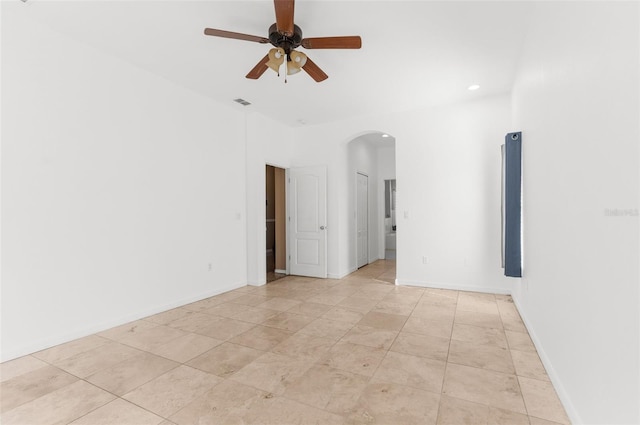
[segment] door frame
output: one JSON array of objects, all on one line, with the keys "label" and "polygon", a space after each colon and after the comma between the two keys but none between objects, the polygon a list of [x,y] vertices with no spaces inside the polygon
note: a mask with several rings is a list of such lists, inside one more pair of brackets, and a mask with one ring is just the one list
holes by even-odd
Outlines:
[{"label": "door frame", "polygon": [[356,270],[360,268],[358,264],[358,222],[359,210],[358,206],[359,202],[358,195],[358,175],[361,175],[367,178],[367,200],[366,207],[367,213],[366,217],[367,221],[367,233],[366,256],[366,264],[360,267],[363,267],[369,264],[369,220],[369,175],[364,172],[356,170],[355,189],[356,190],[355,197],[355,250],[355,254]]},{"label": "door frame", "polygon": [[[289,227],[289,186],[288,182],[289,176],[289,168],[272,162],[265,162],[263,166],[263,172],[267,165],[285,170],[285,236],[286,244],[285,255],[286,265],[285,274],[290,275],[289,266]],[[266,259],[266,232],[265,234],[265,239],[261,245],[262,257]],[[263,191],[264,198],[262,205],[266,202],[266,191]],[[264,267],[263,267],[265,275],[265,282],[266,280],[266,262]],[[263,218],[263,222],[266,222],[266,214]]]}]

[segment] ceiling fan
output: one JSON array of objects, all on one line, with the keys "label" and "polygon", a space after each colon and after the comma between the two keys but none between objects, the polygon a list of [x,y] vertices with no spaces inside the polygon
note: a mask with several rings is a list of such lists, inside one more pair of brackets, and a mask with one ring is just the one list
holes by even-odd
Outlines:
[{"label": "ceiling fan", "polygon": [[205,35],[221,37],[256,42],[263,44],[269,43],[274,46],[265,57],[261,59],[258,63],[245,77],[251,79],[258,79],[269,67],[279,74],[280,67],[286,59],[286,75],[296,74],[301,69],[308,73],[318,83],[328,78],[327,74],[322,71],[314,62],[303,53],[295,50],[299,46],[309,49],[360,49],[362,39],[358,36],[349,36],[306,38],[302,38],[302,30],[294,22],[294,8],[295,0],[274,0],[276,23],[270,26],[268,38],[210,28],[204,30]]}]

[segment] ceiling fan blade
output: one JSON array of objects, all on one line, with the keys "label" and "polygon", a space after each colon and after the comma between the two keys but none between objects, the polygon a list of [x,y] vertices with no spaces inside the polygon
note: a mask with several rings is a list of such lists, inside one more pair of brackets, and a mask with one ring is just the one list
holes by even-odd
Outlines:
[{"label": "ceiling fan blade", "polygon": [[269,60],[269,55],[267,54],[266,56],[259,61],[256,65],[246,76],[246,78],[251,79],[257,79],[265,72],[268,67],[267,68],[267,63]]},{"label": "ceiling fan blade", "polygon": [[316,82],[320,82],[326,80],[329,76],[317,66],[311,59],[307,57],[306,62],[302,68],[305,72],[307,72]]},{"label": "ceiling fan blade", "polygon": [[339,37],[328,37],[308,38],[304,38],[301,42],[302,46],[307,49],[357,49],[361,48],[362,42],[360,36],[341,36]]},{"label": "ceiling fan blade", "polygon": [[274,0],[275,11],[276,19],[276,26],[279,33],[289,36],[291,36],[294,34],[294,8],[295,0]]},{"label": "ceiling fan blade", "polygon": [[269,39],[264,37],[250,35],[246,34],[227,31],[209,28],[205,28],[204,33],[205,35],[221,37],[241,40],[257,42],[262,44],[269,43]]}]

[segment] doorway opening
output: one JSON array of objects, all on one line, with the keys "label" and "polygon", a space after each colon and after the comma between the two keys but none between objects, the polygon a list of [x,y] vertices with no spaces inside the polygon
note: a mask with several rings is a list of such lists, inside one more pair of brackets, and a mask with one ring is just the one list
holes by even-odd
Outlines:
[{"label": "doorway opening", "polygon": [[388,180],[384,180],[385,192],[385,208],[384,231],[384,247],[385,249],[384,260],[396,260],[396,206],[395,208],[396,200],[396,179],[390,179]]},{"label": "doorway opening", "polygon": [[365,266],[369,263],[369,249],[368,230],[369,222],[368,217],[369,213],[368,202],[368,177],[366,174],[358,172],[356,178],[357,187],[356,190],[356,217],[357,221],[356,225],[357,233],[356,249],[357,267],[358,269]]},{"label": "doorway opening", "polygon": [[[382,280],[395,284],[396,235],[394,218],[395,214],[396,148],[395,137],[379,131],[368,131],[350,140],[347,147],[348,181],[346,195],[348,210],[347,231],[349,235],[348,260],[349,270],[353,272],[369,264],[376,263],[376,269],[384,265],[386,269]],[[389,193],[387,198],[387,188]]]},{"label": "doorway opening", "polygon": [[265,177],[266,221],[265,225],[266,233],[266,279],[267,283],[280,279],[286,276],[286,240],[287,236],[286,231],[286,173],[284,169],[266,164],[265,171]]}]

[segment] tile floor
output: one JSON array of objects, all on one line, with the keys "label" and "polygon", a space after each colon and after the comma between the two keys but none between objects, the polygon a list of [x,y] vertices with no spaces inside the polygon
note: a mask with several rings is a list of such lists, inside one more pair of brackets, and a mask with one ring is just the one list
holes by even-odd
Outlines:
[{"label": "tile floor", "polygon": [[512,424],[548,425],[570,423],[520,318],[509,296],[394,286],[395,262],[378,261],[341,280],[288,277],[262,287],[245,287],[1,364],[1,423],[5,425],[68,424],[167,425],[206,424]]}]

